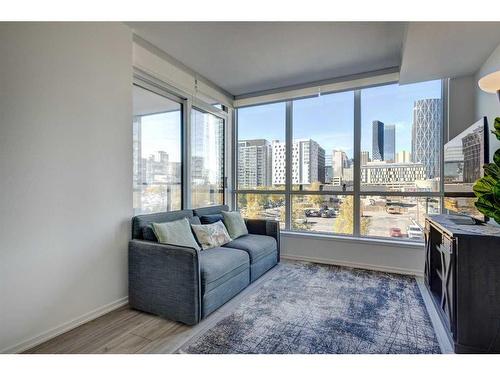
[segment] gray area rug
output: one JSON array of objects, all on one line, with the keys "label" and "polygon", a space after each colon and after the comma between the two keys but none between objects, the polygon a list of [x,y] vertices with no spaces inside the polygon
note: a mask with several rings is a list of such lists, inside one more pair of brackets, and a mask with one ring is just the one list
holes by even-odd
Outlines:
[{"label": "gray area rug", "polygon": [[231,313],[199,336],[193,338],[180,349],[179,353],[219,354],[224,353],[425,353],[440,353],[440,349],[415,278],[379,272],[308,263],[280,263],[273,272],[272,277],[252,293]]}]

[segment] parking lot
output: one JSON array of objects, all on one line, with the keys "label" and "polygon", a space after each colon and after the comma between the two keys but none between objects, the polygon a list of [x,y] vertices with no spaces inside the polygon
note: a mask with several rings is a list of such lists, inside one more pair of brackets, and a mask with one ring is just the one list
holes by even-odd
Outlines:
[{"label": "parking lot", "polygon": [[[401,238],[408,239],[407,231],[407,227],[411,225],[417,225],[421,228],[423,228],[426,212],[433,213],[437,208],[424,199],[416,199],[411,201],[397,213],[388,213],[386,203],[372,205],[362,200],[363,214],[369,222],[365,235],[369,236],[384,237],[391,237],[391,228],[399,228],[401,233]],[[338,216],[329,218],[319,217],[308,217],[304,214],[300,220],[301,224],[305,219],[305,223],[309,227],[307,230],[312,231],[330,233],[334,233],[336,220],[339,220]],[[262,217],[280,219],[280,208],[268,208],[262,213]],[[420,240],[423,240],[423,231],[416,234],[421,236]],[[418,241],[418,238],[411,239]]]}]

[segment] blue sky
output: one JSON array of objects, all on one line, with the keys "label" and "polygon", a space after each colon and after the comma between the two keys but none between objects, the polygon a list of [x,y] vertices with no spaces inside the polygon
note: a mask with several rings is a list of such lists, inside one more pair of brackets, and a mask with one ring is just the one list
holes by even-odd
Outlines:
[{"label": "blue sky", "polygon": [[[411,151],[411,131],[413,119],[413,105],[416,100],[441,97],[441,81],[437,80],[401,86],[397,84],[375,87],[362,90],[361,109],[362,132],[361,149],[371,152],[372,126],[372,121],[378,120],[388,124],[396,124],[396,152],[404,150]],[[353,150],[353,92],[345,92],[294,101],[293,125],[294,133],[294,138],[311,138],[319,143],[329,155],[333,149],[343,149],[351,158]],[[285,140],[285,103],[275,103],[267,105],[239,109],[238,120],[239,125],[238,132],[239,139],[249,139],[264,138],[270,140]]]}]

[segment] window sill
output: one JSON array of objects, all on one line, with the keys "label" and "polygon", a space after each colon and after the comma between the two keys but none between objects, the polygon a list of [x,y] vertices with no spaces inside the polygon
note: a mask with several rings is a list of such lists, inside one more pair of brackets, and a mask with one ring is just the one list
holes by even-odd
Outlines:
[{"label": "window sill", "polygon": [[411,249],[424,250],[425,246],[424,242],[409,241],[385,239],[379,238],[371,238],[348,236],[320,233],[311,233],[281,230],[281,235],[285,237],[306,238],[329,241],[335,240],[336,241],[340,241],[371,244],[378,244],[387,246]]}]

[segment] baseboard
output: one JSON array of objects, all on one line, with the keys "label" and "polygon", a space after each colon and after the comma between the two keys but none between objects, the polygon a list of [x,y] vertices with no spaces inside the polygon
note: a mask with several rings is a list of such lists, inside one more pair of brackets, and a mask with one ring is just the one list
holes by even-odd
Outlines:
[{"label": "baseboard", "polygon": [[357,268],[377,271],[400,274],[409,275],[420,277],[423,277],[424,275],[423,271],[395,267],[391,267],[360,263],[341,261],[333,259],[313,258],[314,257],[301,256],[285,254],[281,253],[281,258],[285,259],[311,262],[316,263],[336,265],[341,266],[353,268]]},{"label": "baseboard", "polygon": [[8,348],[0,349],[0,353],[6,354],[9,353],[20,353],[34,347],[55,337],[71,330],[85,323],[86,323],[127,304],[128,302],[128,297],[124,297],[98,308],[68,322],[62,324],[52,329],[46,331],[36,336]]}]

